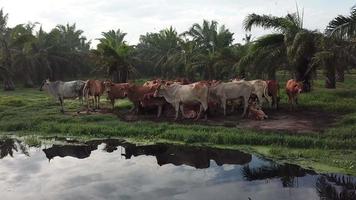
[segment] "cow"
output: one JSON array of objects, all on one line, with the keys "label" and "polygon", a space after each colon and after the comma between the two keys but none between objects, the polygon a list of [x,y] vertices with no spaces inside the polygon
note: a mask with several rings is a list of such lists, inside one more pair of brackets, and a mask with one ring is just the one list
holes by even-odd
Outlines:
[{"label": "cow", "polygon": [[303,87],[303,83],[301,82],[299,82],[293,79],[291,79],[287,81],[286,86],[286,92],[288,96],[288,102],[290,106],[290,108],[292,111],[297,103],[298,105],[298,96],[302,91]]},{"label": "cow", "polygon": [[243,82],[232,82],[220,83],[214,86],[211,86],[209,90],[210,94],[209,97],[215,99],[220,103],[222,107],[224,112],[224,116],[226,116],[226,109],[227,101],[239,99],[241,96],[243,99],[244,107],[244,111],[242,115],[243,118],[246,114],[248,106],[248,102],[254,88],[253,87],[250,83],[246,81],[241,81]]},{"label": "cow", "polygon": [[141,102],[142,102],[147,94],[154,93],[158,86],[159,85],[149,86],[143,86],[132,84],[130,84],[127,89],[127,96],[130,101],[134,104],[134,106],[131,110],[131,112],[133,111],[137,114],[139,111],[140,106],[142,106]]},{"label": "cow", "polygon": [[82,91],[86,82],[81,80],[78,80],[66,82],[58,81],[52,82],[48,79],[44,81],[43,82],[40,87],[40,91],[45,90],[51,95],[54,99],[59,100],[61,108],[60,112],[64,113],[64,99],[74,99],[78,97],[82,102],[83,95]]},{"label": "cow", "polygon": [[272,109],[274,106],[277,110],[279,107],[279,103],[280,99],[279,94],[279,89],[280,89],[278,81],[274,80],[266,80],[268,88],[268,94],[271,98],[272,100],[271,105]]},{"label": "cow", "polygon": [[129,83],[114,83],[109,80],[108,80],[104,82],[105,90],[107,94],[108,98],[110,101],[112,105],[112,109],[114,109],[115,100],[118,99],[122,99],[126,97],[127,97],[127,92],[129,85]]},{"label": "cow", "polygon": [[95,97],[94,98],[94,109],[100,109],[100,98],[103,94],[105,92],[105,88],[104,81],[98,80],[87,80],[87,81],[83,89],[83,95],[86,99],[87,103],[87,109],[88,111],[90,106],[89,103],[89,96]]},{"label": "cow", "polygon": [[158,119],[161,115],[163,108],[167,103],[167,102],[164,98],[160,97],[154,97],[154,92],[152,92],[144,95],[143,99],[140,101],[140,105],[145,108],[148,107],[157,107],[158,109],[157,113],[157,117]]},{"label": "cow", "polygon": [[268,118],[268,117],[263,111],[259,105],[257,105],[256,101],[250,101],[249,104],[248,109],[249,113],[248,114],[248,118],[255,120],[263,120]]},{"label": "cow", "polygon": [[[252,85],[254,89],[253,92],[257,97],[259,102],[259,104],[262,108],[262,105],[265,98],[268,102],[272,102],[272,100],[270,96],[268,94],[268,86],[266,81],[262,80],[250,80],[252,81],[247,81],[248,82]],[[242,82],[246,80],[243,79],[241,80],[235,79],[231,82]]]},{"label": "cow", "polygon": [[202,111],[206,112],[205,113],[205,119],[207,119],[208,99],[208,95],[209,89],[207,85],[198,82],[190,84],[186,85],[183,85],[175,83],[170,85],[162,84],[158,87],[154,94],[155,97],[164,97],[167,102],[171,104],[174,108],[176,113],[175,120],[178,120],[179,116],[179,111],[184,112],[184,104],[189,104],[200,103],[200,109],[196,119],[197,120],[199,119]]}]

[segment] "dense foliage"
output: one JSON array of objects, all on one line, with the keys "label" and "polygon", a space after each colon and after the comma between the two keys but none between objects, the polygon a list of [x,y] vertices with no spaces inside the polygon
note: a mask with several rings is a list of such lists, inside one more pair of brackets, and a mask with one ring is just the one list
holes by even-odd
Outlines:
[{"label": "dense foliage", "polygon": [[98,45],[91,49],[90,43],[83,35],[83,31],[77,29],[75,24],[59,25],[47,33],[36,23],[20,24],[13,27],[7,27],[8,15],[0,10],[0,78],[3,82],[5,91],[15,89],[15,83],[30,87],[40,83],[43,79],[64,80],[87,77],[109,78],[116,82],[124,82],[139,77],[157,77],[169,79],[180,77],[186,77],[192,80],[211,79],[220,79],[225,80],[237,77],[251,79],[259,78],[264,79],[276,79],[276,72],[282,70],[290,73],[290,77],[304,82],[304,91],[309,91],[312,86],[312,81],[320,69],[324,70],[326,88],[336,88],[336,81],[344,81],[344,72],[349,70],[356,61],[353,55],[355,51],[356,21],[356,8],[352,7],[350,16],[338,16],[329,23],[324,33],[303,28],[303,16],[299,11],[280,17],[269,15],[249,14],[244,21],[244,27],[247,32],[256,27],[272,30],[273,32],[251,41],[251,35],[246,34],[243,44],[234,43],[233,33],[223,25],[219,25],[217,21],[205,21],[194,24],[185,32],[179,33],[172,27],[155,32],[141,35],[138,45],[129,45],[125,39],[126,33],[119,29],[103,32]]}]

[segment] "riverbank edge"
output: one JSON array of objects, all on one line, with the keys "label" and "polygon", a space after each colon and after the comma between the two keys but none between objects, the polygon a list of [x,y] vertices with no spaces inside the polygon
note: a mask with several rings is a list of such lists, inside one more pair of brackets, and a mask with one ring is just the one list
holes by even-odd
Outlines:
[{"label": "riverbank edge", "polygon": [[[356,170],[354,166],[350,167],[350,166],[340,164],[340,162],[348,163],[349,161],[353,165],[353,160],[345,159],[343,152],[351,150],[339,149],[328,150],[322,149],[314,149],[294,148],[271,145],[225,145],[206,143],[188,143],[181,141],[162,139],[146,139],[135,137],[100,137],[87,135],[75,136],[68,134],[54,134],[27,132],[0,132],[0,137],[14,137],[33,142],[32,146],[40,144],[38,141],[45,140],[49,138],[62,137],[73,139],[83,142],[89,140],[110,138],[115,139],[121,139],[137,145],[145,145],[161,143],[170,144],[175,144],[191,146],[200,146],[224,149],[228,149],[239,150],[243,152],[253,154],[259,157],[271,160],[277,163],[282,164],[286,163],[298,165],[303,168],[313,170],[318,173],[337,173],[356,176]],[[303,152],[312,152],[316,156],[307,156],[303,155]],[[320,151],[324,152],[324,156],[318,156]],[[330,158],[328,160],[324,157]]]}]

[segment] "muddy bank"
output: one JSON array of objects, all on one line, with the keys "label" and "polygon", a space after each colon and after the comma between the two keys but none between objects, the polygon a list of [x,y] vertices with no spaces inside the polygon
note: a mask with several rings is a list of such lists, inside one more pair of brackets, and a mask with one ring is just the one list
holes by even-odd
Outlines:
[{"label": "muddy bank", "polygon": [[183,124],[195,124],[213,126],[235,127],[240,128],[247,128],[256,130],[295,133],[311,133],[309,132],[321,133],[326,129],[331,127],[339,119],[341,115],[322,111],[313,111],[301,110],[291,111],[287,109],[281,109],[277,110],[273,109],[265,109],[266,114],[268,115],[268,119],[259,121],[243,118],[241,116],[242,111],[238,111],[224,116],[220,113],[209,114],[209,115],[207,120],[201,119],[196,121],[193,119],[182,119],[175,121],[174,118],[174,112],[170,110],[165,111],[160,118],[156,117],[155,109],[137,114],[133,114],[127,110],[113,110],[106,108],[94,112],[87,113],[83,111],[78,115],[87,114],[114,114],[121,120],[129,122],[134,121],[150,121],[159,123],[160,122],[167,122]]}]

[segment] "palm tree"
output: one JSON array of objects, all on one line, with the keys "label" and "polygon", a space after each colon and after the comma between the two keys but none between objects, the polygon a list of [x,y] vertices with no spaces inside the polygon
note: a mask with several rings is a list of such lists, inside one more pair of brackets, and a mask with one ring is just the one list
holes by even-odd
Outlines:
[{"label": "palm tree", "polygon": [[[16,71],[16,63],[18,55],[22,54],[27,51],[27,45],[33,38],[33,34],[27,30],[22,24],[18,25],[13,28],[8,28],[7,26],[8,14],[4,14],[3,10],[1,8],[0,13],[0,55],[0,66],[2,78],[4,82],[4,90],[15,90],[15,85],[13,81]],[[26,71],[22,72],[26,74]]]},{"label": "palm tree", "polygon": [[123,33],[119,28],[117,31],[113,30],[108,31],[102,33],[102,38],[98,39],[100,43],[97,45],[97,49],[92,51],[93,54],[98,61],[102,65],[109,75],[111,75],[114,82],[127,82],[129,75],[136,72],[135,68],[133,66],[133,52],[134,50],[133,46],[127,45],[125,39],[126,33]]},{"label": "palm tree", "polygon": [[171,78],[178,75],[182,75],[184,71],[181,67],[182,66],[179,59],[179,56],[183,50],[181,45],[183,41],[182,40],[174,28],[170,27],[162,30],[157,33],[148,33],[140,37],[140,42],[137,46],[137,50],[139,55],[142,59],[146,59],[150,61],[156,72],[162,77],[167,78]]},{"label": "palm tree", "polygon": [[[187,36],[193,40],[197,45],[197,53],[196,60],[194,65],[196,68],[200,68],[204,79],[215,79],[219,78],[217,71],[221,71],[216,68],[221,65],[223,60],[222,53],[225,52],[226,54],[226,50],[232,43],[233,39],[233,35],[223,24],[218,30],[218,23],[215,21],[210,21],[204,20],[202,25],[197,23],[192,25],[190,29],[181,35]],[[231,65],[231,69],[233,69]]]},{"label": "palm tree", "polygon": [[[343,55],[346,55],[353,63],[355,59],[352,54],[348,53],[350,50],[354,50],[354,41],[356,34],[356,8],[354,5],[351,9],[350,15],[346,16],[340,15],[336,17],[331,21],[329,23],[325,31],[326,35],[329,37],[336,39],[340,41],[343,41],[344,45],[344,49],[345,49],[349,50]],[[347,65],[343,65],[339,66],[339,64],[336,68],[336,80],[342,82],[344,81],[344,73],[348,66]]]},{"label": "palm tree", "polygon": [[346,40],[350,40],[355,38],[356,34],[356,5],[351,8],[350,16],[346,16],[340,15],[336,17],[331,21],[330,20],[329,24],[326,29],[326,34],[329,36],[333,36]]},{"label": "palm tree", "polygon": [[[244,22],[244,26],[246,31],[251,31],[252,27],[255,26],[261,27],[265,29],[271,29],[277,31],[278,33],[262,39],[261,38],[264,49],[268,49],[268,47],[275,46],[279,46],[278,54],[282,55],[286,53],[286,59],[294,73],[297,80],[304,82],[304,90],[309,92],[311,85],[311,79],[312,71],[309,70],[310,66],[311,60],[316,50],[315,43],[316,33],[312,31],[309,31],[303,28],[303,19],[298,10],[297,13],[292,14],[288,14],[284,17],[277,17],[269,15],[263,15],[251,14],[247,16]],[[281,43],[282,36],[284,40],[284,44]],[[276,54],[276,52],[271,52],[271,54]],[[263,42],[267,40],[268,42]]]},{"label": "palm tree", "polygon": [[246,73],[249,73],[250,78],[264,78],[264,74],[268,75],[266,78],[276,80],[276,71],[282,67],[285,66],[287,62],[286,57],[286,50],[284,42],[284,36],[281,34],[268,34],[257,39],[256,41],[247,43],[245,45],[245,49],[242,53],[243,56],[236,65],[237,71],[244,72],[239,76],[245,77]]}]

